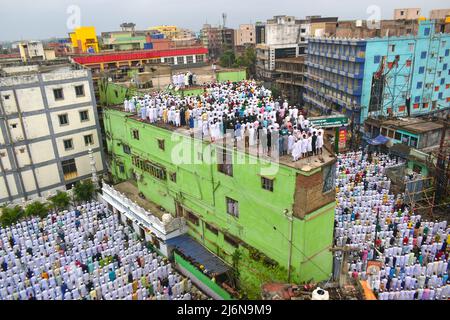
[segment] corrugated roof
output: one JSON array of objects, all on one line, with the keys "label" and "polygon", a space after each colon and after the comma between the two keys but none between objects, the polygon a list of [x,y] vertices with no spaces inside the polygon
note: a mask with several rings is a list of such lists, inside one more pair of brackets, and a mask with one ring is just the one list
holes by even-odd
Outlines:
[{"label": "corrugated roof", "polygon": [[211,273],[222,274],[228,271],[230,268],[221,260],[206,249],[200,244],[191,237],[187,235],[182,235],[177,237],[170,239],[166,241],[167,244],[172,246],[179,250],[183,255],[190,257],[193,261],[202,265]]}]

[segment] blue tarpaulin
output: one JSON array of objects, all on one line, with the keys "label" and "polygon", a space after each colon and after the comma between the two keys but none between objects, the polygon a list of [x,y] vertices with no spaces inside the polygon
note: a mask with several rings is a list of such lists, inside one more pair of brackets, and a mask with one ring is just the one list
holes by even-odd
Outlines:
[{"label": "blue tarpaulin", "polygon": [[221,274],[227,272],[230,268],[221,260],[215,256],[206,249],[200,244],[191,237],[187,235],[182,235],[168,240],[167,239],[166,244],[172,246],[182,253],[184,256],[188,257],[195,262],[202,265],[211,273]]},{"label": "blue tarpaulin", "polygon": [[369,139],[368,142],[371,145],[379,145],[386,144],[389,140],[390,139],[380,134],[376,138],[372,139]]}]

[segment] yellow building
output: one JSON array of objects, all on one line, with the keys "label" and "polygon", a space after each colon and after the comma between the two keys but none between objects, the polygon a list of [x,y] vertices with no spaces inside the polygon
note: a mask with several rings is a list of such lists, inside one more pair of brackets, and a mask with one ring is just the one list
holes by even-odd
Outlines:
[{"label": "yellow building", "polygon": [[164,34],[166,38],[171,39],[175,38],[178,36],[179,30],[177,26],[169,26],[163,25],[161,26],[156,26],[148,28],[148,30],[153,31],[157,31],[160,33]]},{"label": "yellow building", "polygon": [[69,33],[74,51],[76,53],[95,52],[95,53],[99,52],[99,48],[97,36],[95,27],[90,26],[88,27],[80,27],[74,30],[74,32]]}]

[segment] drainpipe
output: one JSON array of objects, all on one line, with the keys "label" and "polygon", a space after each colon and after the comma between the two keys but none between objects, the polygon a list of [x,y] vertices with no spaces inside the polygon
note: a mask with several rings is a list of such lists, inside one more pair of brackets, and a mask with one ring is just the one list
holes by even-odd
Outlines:
[{"label": "drainpipe", "polygon": [[291,268],[292,254],[292,250],[293,226],[293,216],[292,211],[288,211],[286,208],[285,213],[285,214],[289,222],[289,245],[288,264],[288,273],[287,280],[289,284],[291,280]]}]

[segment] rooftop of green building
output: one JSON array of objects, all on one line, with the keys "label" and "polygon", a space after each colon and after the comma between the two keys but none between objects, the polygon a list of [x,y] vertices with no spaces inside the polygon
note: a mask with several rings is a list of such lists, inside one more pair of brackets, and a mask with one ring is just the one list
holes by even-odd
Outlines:
[{"label": "rooftop of green building", "polygon": [[140,192],[137,186],[130,180],[128,180],[115,185],[114,184],[114,189],[125,195],[129,199],[137,204],[141,207],[161,220],[164,214],[169,213],[161,209],[161,207],[145,198],[139,196]]},{"label": "rooftop of green building", "polygon": [[[274,153],[271,156],[262,154],[260,150],[255,146],[246,148],[242,145],[235,146],[234,149],[238,150],[267,161],[278,162],[283,165],[300,170],[304,172],[308,172],[313,170],[331,164],[335,159],[335,154],[330,143],[324,141],[323,154],[300,159],[294,162],[289,154],[280,157]],[[123,111],[122,106],[109,107],[128,115],[127,117],[150,126],[155,126],[170,131],[175,131],[180,134],[188,136],[193,136],[193,131],[185,127],[177,127],[170,124],[166,124],[161,122],[151,123],[144,121],[136,115]],[[213,143],[217,145],[223,145],[223,139],[218,139],[213,142],[207,139],[203,143]]]}]

